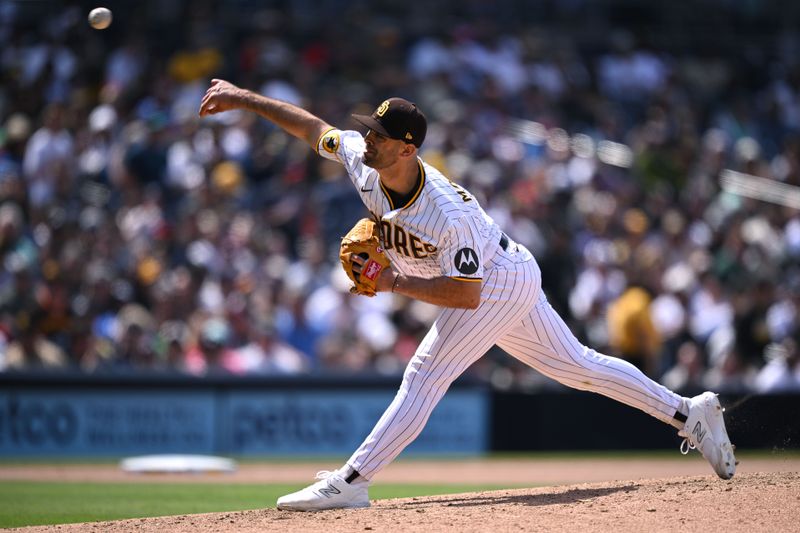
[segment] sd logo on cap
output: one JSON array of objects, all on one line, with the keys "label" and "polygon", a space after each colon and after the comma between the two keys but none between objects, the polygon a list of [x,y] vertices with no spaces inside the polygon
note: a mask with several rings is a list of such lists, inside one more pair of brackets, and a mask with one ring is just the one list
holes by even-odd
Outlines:
[{"label": "sd logo on cap", "polygon": [[427,131],[427,121],[425,116],[414,103],[398,97],[393,97],[381,103],[371,116],[354,114],[352,116],[356,121],[384,136],[412,144],[419,148],[423,142]]}]

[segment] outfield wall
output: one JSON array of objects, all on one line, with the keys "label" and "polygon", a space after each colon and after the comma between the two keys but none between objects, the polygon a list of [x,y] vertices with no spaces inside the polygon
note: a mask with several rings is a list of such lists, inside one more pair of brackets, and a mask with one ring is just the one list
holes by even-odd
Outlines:
[{"label": "outfield wall", "polygon": [[[329,379],[219,379],[205,380],[163,376],[115,378],[4,376],[0,380],[0,456],[76,456],[85,457],[172,453],[221,454],[241,456],[349,454],[361,443],[393,398],[397,388],[398,379],[341,380]],[[489,398],[486,389],[467,384],[454,387],[436,409],[424,431],[408,449],[411,454],[480,454],[488,450]]]},{"label": "outfield wall", "polygon": [[[0,381],[0,456],[11,457],[114,457],[136,454],[190,453],[244,456],[347,455],[362,441],[394,396],[400,378],[301,378],[283,379],[237,378],[198,379],[181,376],[97,377],[79,376],[1,376]],[[468,380],[458,380],[438,406],[420,437],[407,449],[407,454],[477,455],[490,451],[656,449],[677,446],[679,439],[673,429],[640,412],[599,395],[568,390],[530,394],[492,391]],[[800,395],[744,396],[722,396],[724,405],[736,406],[725,414],[732,439],[739,447],[784,449],[800,447]]]},{"label": "outfield wall", "polygon": [[[681,440],[673,427],[662,423],[642,412],[600,395],[576,391],[565,391],[533,394],[519,393],[493,394],[491,442],[490,449],[507,451],[556,450],[635,450],[677,447]],[[726,407],[725,419],[731,441],[740,448],[782,450],[800,448],[800,394],[759,395],[741,393],[720,395],[721,404]]]}]

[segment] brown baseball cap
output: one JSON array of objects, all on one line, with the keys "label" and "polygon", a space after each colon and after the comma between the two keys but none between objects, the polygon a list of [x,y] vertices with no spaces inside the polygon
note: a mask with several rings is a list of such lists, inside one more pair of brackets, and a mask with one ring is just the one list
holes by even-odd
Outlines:
[{"label": "brown baseball cap", "polygon": [[427,121],[425,116],[414,103],[399,97],[393,97],[386,100],[369,116],[365,115],[353,114],[353,119],[365,126],[387,137],[413,144],[419,148],[423,142],[427,131]]}]

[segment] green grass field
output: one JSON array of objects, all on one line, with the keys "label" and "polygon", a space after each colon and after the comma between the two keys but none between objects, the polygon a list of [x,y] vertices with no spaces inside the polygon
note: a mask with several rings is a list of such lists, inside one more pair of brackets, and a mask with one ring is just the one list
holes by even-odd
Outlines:
[{"label": "green grass field", "polygon": [[[225,483],[221,479],[219,483],[136,483],[0,481],[0,528],[124,519],[157,516],[234,511],[273,507],[279,496],[303,487],[306,483],[288,484]],[[657,460],[680,461],[685,459],[673,450],[662,451],[515,453],[493,454],[482,459],[486,462],[514,459],[548,459],[563,461],[611,458],[641,458]],[[370,487],[370,498],[381,499],[493,490],[519,487],[512,485],[473,484],[421,485],[378,483]],[[63,465],[86,464],[109,465],[118,463],[116,459],[7,459],[0,459],[0,465]],[[737,455],[744,460],[759,458],[773,460],[780,464],[799,460],[799,450],[769,450],[743,451]],[[283,458],[254,458],[238,459],[243,464],[304,462],[308,458]],[[427,458],[408,458],[400,460],[410,464]],[[443,458],[436,457],[437,461],[460,461],[459,457]]]},{"label": "green grass field", "polygon": [[[146,484],[100,483],[20,482],[0,482],[0,528],[35,525],[58,524],[170,515],[232,511],[273,507],[279,496],[298,489],[304,485],[258,484],[222,484],[150,483]],[[499,489],[509,487],[464,485],[402,485],[380,484],[370,488],[371,499],[382,499]]]}]

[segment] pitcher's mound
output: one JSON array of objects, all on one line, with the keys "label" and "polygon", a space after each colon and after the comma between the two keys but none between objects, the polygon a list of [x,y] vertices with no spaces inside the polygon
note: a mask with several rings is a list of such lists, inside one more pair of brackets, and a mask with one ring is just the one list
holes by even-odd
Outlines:
[{"label": "pitcher's mound", "polygon": [[83,531],[126,532],[137,531],[158,533],[253,532],[335,531],[340,532],[434,532],[573,531],[607,533],[611,531],[659,531],[748,532],[794,531],[800,521],[800,472],[774,472],[769,473],[745,473],[728,482],[707,476],[601,483],[374,501],[370,509],[305,513],[278,511],[274,509],[127,520],[122,521],[29,528],[25,531],[70,532]]}]

